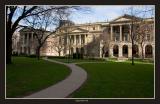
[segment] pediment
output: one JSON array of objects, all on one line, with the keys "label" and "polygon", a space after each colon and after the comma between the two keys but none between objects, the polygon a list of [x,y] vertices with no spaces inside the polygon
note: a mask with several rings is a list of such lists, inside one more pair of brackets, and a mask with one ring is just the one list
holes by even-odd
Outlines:
[{"label": "pediment", "polygon": [[124,21],[130,21],[132,19],[121,17],[123,18],[120,18],[116,20],[115,21],[115,22]]},{"label": "pediment", "polygon": [[25,27],[21,29],[20,32],[26,32],[31,31],[33,30],[29,27]]},{"label": "pediment", "polygon": [[87,32],[89,31],[81,28],[76,28],[71,31],[73,33],[78,33]]},{"label": "pediment", "polygon": [[119,17],[111,21],[112,22],[118,22],[129,21],[133,20],[131,19],[137,20],[141,18],[137,17],[125,14],[125,15]]}]

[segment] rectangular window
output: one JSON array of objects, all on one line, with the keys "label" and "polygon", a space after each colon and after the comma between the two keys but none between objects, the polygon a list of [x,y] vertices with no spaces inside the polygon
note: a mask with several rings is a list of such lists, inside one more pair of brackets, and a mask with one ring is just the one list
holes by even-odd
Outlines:
[{"label": "rectangular window", "polygon": [[150,41],[150,34],[147,34],[147,41]]},{"label": "rectangular window", "polygon": [[115,35],[115,41],[119,41],[120,34],[118,33],[113,34]]},{"label": "rectangular window", "polygon": [[93,27],[93,30],[95,30],[95,27]]}]

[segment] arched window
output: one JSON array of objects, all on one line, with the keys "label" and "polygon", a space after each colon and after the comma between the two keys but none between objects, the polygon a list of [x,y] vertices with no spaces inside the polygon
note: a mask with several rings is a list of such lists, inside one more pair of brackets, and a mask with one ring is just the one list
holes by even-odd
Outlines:
[{"label": "arched window", "polygon": [[118,47],[119,49],[118,45],[114,45],[113,50],[113,55],[116,57],[118,57]]},{"label": "arched window", "polygon": [[152,46],[150,45],[146,45],[145,50],[145,57],[148,58],[152,58]]},{"label": "arched window", "polygon": [[139,57],[138,52],[138,45],[133,45],[133,56],[135,57]]},{"label": "arched window", "polygon": [[127,45],[123,45],[123,55],[124,57],[128,57],[128,46]]}]

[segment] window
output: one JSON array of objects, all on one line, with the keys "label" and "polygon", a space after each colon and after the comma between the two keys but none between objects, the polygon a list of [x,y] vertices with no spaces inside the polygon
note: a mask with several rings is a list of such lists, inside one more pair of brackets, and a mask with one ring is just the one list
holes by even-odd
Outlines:
[{"label": "window", "polygon": [[115,41],[119,41],[119,36],[120,34],[119,33],[115,33]]},{"label": "window", "polygon": [[74,36],[72,34],[71,38],[71,42],[73,45],[74,41]]},{"label": "window", "polygon": [[31,39],[31,35],[33,34],[29,33],[29,39]]},{"label": "window", "polygon": [[93,27],[93,30],[95,30],[95,27]]},{"label": "window", "polygon": [[150,41],[150,34],[146,34],[147,36],[147,41]]},{"label": "window", "polygon": [[25,45],[27,41],[27,33],[25,33],[25,42],[24,40],[25,44],[24,42]]}]

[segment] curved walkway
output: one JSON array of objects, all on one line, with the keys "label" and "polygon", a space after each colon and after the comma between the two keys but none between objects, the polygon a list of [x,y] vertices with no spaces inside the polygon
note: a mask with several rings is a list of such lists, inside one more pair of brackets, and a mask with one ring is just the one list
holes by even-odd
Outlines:
[{"label": "curved walkway", "polygon": [[25,97],[26,98],[64,98],[66,97],[76,90],[84,83],[87,78],[87,74],[85,70],[80,67],[79,67],[72,63],[73,64],[68,64],[53,60],[44,58],[44,60],[56,63],[61,64],[68,66],[71,70],[72,71],[70,75],[65,79],[61,81],[56,84],[45,89],[38,92]]}]

